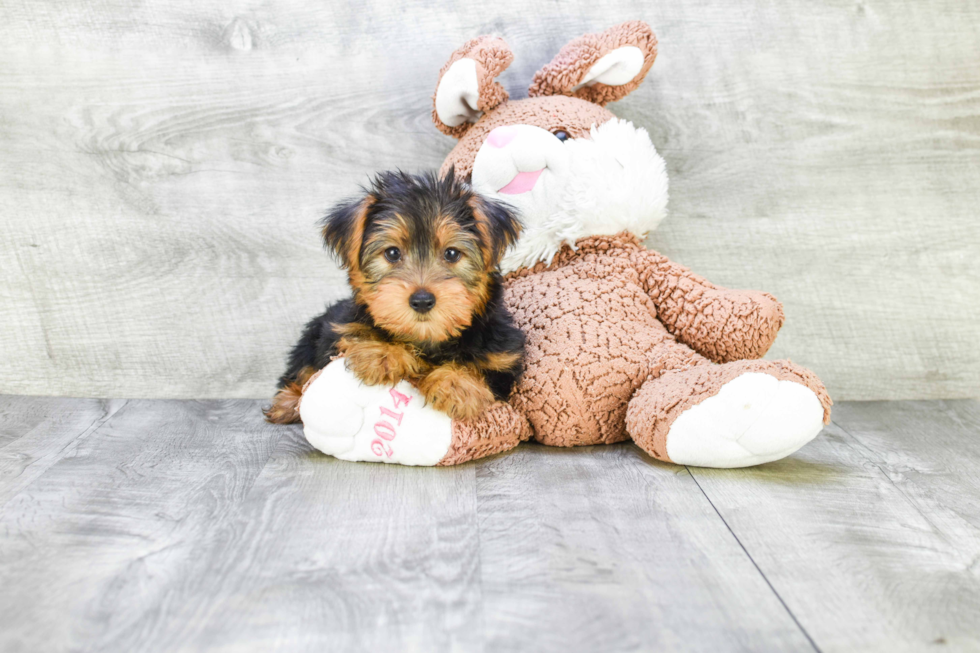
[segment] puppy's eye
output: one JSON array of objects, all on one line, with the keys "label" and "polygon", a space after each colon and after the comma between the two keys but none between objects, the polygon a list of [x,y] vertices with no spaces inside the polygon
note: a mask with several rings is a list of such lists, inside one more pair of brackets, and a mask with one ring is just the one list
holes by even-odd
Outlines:
[{"label": "puppy's eye", "polygon": [[552,133],[558,140],[563,142],[570,138],[569,134],[563,130],[557,130]]},{"label": "puppy's eye", "polygon": [[459,261],[462,255],[459,249],[452,248],[447,248],[444,253],[444,257],[447,262],[454,263]]},{"label": "puppy's eye", "polygon": [[401,254],[400,250],[396,247],[389,247],[383,253],[384,257],[388,262],[393,263],[397,262],[401,258]]}]

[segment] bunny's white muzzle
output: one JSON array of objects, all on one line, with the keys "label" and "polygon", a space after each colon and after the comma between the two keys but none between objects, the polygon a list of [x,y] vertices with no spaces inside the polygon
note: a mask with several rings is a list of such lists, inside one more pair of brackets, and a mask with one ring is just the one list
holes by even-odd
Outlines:
[{"label": "bunny's white muzzle", "polygon": [[477,192],[508,202],[520,211],[524,230],[520,240],[504,257],[502,268],[507,272],[542,261],[549,261],[564,243],[572,245],[580,238],[593,235],[610,235],[629,230],[642,238],[659,224],[667,212],[668,184],[664,161],[655,150],[646,131],[625,120],[614,119],[598,126],[593,126],[588,137],[561,141],[543,128],[523,124],[500,127],[491,131],[475,157],[471,183]]}]

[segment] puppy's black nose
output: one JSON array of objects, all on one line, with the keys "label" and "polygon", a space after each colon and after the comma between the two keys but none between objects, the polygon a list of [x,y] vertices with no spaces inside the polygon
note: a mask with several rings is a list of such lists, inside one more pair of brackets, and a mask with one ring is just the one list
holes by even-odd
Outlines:
[{"label": "puppy's black nose", "polygon": [[409,303],[412,309],[419,313],[427,313],[433,308],[436,302],[436,298],[431,292],[421,289],[414,292],[409,299]]}]

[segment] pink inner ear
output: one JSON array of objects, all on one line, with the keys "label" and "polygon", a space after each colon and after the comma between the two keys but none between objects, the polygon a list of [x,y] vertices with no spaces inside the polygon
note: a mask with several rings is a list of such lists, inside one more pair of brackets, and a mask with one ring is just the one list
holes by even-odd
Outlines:
[{"label": "pink inner ear", "polygon": [[531,191],[543,170],[543,168],[539,170],[530,172],[520,172],[506,185],[497,192],[504,194],[519,194]]}]

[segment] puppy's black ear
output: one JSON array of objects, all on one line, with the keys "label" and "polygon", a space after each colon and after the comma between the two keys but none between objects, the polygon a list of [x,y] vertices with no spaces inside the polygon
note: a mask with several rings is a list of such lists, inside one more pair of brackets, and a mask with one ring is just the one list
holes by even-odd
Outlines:
[{"label": "puppy's black ear", "polygon": [[507,248],[514,244],[520,236],[522,226],[514,208],[504,202],[477,195],[473,195],[469,203],[474,215],[483,243],[483,248],[488,270],[497,267]]},{"label": "puppy's black ear", "polygon": [[358,261],[368,214],[371,207],[376,201],[375,195],[367,194],[364,198],[340,204],[333,208],[321,221],[323,238],[325,246],[336,254],[345,270],[358,267]]}]

